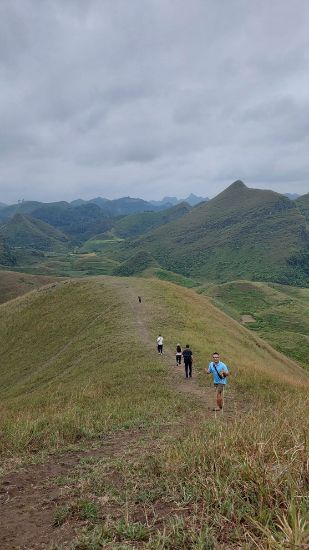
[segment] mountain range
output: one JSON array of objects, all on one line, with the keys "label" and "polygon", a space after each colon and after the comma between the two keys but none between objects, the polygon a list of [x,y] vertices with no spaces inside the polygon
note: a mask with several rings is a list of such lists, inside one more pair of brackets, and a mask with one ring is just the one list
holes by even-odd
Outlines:
[{"label": "mountain range", "polygon": [[[271,191],[247,188],[243,182],[237,181],[210,201],[198,205],[180,218],[135,239],[121,243],[113,253],[114,258],[127,262],[128,258],[143,250],[148,252],[162,268],[192,277],[199,277],[214,281],[223,281],[240,278],[259,280],[273,280],[278,282],[299,284],[309,281],[309,240],[305,217],[300,210],[297,203],[280,194]],[[302,205],[306,202],[298,199]]]},{"label": "mountain range", "polygon": [[[15,265],[17,249],[33,250],[66,254],[69,248],[74,248],[75,252],[91,252],[96,255],[95,264],[115,265],[116,274],[124,274],[141,272],[151,266],[196,279],[223,282],[234,279],[246,279],[305,285],[309,284],[309,237],[308,230],[309,208],[309,194],[291,200],[286,196],[272,191],[249,188],[239,179],[213,199],[200,202],[194,206],[183,202],[168,208],[139,199],[127,197],[110,201],[100,197],[87,202],[83,201],[47,203],[27,201],[0,209],[0,236],[2,240],[0,262],[4,265]],[[164,197],[168,201],[179,200],[174,197]],[[198,200],[203,197],[190,196],[190,200]]]}]

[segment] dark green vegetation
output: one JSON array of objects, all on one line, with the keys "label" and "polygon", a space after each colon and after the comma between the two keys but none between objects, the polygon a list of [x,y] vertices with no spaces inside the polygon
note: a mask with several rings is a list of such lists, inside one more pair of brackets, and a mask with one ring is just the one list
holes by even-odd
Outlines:
[{"label": "dark green vegetation", "polygon": [[118,220],[113,224],[112,235],[122,238],[133,238],[149,232],[157,227],[162,226],[172,221],[180,218],[191,210],[191,207],[185,203],[181,203],[177,205],[159,212],[145,212],[132,214],[124,217]]},{"label": "dark green vegetation", "polygon": [[295,203],[282,195],[269,191],[249,189],[241,182],[236,182],[209,202],[200,204],[179,220],[174,221],[147,234],[134,241],[125,242],[115,250],[117,259],[123,260],[141,249],[146,249],[157,260],[161,267],[191,277],[202,277],[207,280],[223,282],[237,278],[304,285],[309,284],[309,259],[308,252],[309,240],[305,219]]},{"label": "dark green vegetation", "polygon": [[146,251],[141,250],[113,270],[113,274],[121,276],[128,276],[137,275],[142,273],[148,268],[156,265],[156,262],[150,254]]},{"label": "dark green vegetation", "polygon": [[99,206],[92,204],[87,204],[75,207],[75,208],[66,203],[53,203],[49,205],[43,205],[32,212],[32,216],[54,226],[72,239],[73,243],[81,243],[92,235],[104,231],[110,227],[110,223],[107,214],[102,211]]},{"label": "dark green vegetation", "polygon": [[[75,539],[63,548],[86,549],[140,548],[154,550],[226,550],[244,549],[273,550],[306,548],[308,541],[308,450],[306,441],[309,376],[292,361],[279,354],[267,344],[213,306],[207,297],[168,282],[139,278],[98,277],[86,280],[63,281],[0,306],[0,343],[2,351],[0,370],[0,425],[2,462],[30,451],[32,461],[40,449],[64,448],[73,443],[88,445],[97,441],[104,445],[103,434],[116,432],[114,440],[124,439],[124,453],[112,446],[112,452],[100,458],[89,455],[64,477],[49,481],[51,496],[55,485],[63,488],[60,507],[55,502],[50,521],[56,530],[67,524]],[[215,418],[208,408],[213,402],[178,393],[172,366],[165,359],[152,352],[159,326],[164,334],[167,348],[173,349],[176,342],[189,342],[194,352],[194,374],[206,395],[211,382],[204,372],[211,353],[218,348],[231,370],[225,415]],[[143,295],[143,304],[137,304],[137,294]],[[113,440],[109,438],[106,442],[106,454]],[[147,441],[147,426],[154,438]]]},{"label": "dark green vegetation", "polygon": [[219,285],[212,285],[200,291],[205,292],[211,297],[216,305],[223,309],[226,313],[239,321],[243,321],[243,316],[253,316],[252,322],[246,324],[247,328],[258,332],[261,337],[268,341],[279,351],[295,360],[305,368],[309,369],[309,289],[303,289],[277,284],[255,283],[247,281],[236,281]]},{"label": "dark green vegetation", "polygon": [[0,233],[10,247],[13,247],[25,249],[32,249],[54,251],[59,251],[67,249],[68,245],[68,237],[51,225],[40,220],[21,214],[15,214],[6,224],[0,227]]},{"label": "dark green vegetation", "polygon": [[301,212],[305,217],[308,224],[309,224],[309,193],[306,194],[298,198],[297,198],[295,202]]},{"label": "dark green vegetation", "polygon": [[12,266],[16,264],[16,258],[14,254],[3,238],[0,233],[0,266]]}]

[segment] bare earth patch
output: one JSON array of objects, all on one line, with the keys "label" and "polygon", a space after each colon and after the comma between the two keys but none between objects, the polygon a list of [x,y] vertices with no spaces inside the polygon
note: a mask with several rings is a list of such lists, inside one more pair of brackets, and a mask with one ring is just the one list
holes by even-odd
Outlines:
[{"label": "bare earth patch", "polygon": [[241,322],[245,324],[248,323],[255,323],[256,321],[253,316],[249,315],[242,315],[241,318]]}]

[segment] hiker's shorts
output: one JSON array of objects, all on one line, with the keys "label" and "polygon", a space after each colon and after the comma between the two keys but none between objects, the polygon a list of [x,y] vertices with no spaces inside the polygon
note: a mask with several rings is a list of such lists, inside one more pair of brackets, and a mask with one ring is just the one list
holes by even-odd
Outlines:
[{"label": "hiker's shorts", "polygon": [[218,393],[221,393],[219,394],[223,393],[223,389],[225,385],[226,384],[214,384],[215,387]]}]

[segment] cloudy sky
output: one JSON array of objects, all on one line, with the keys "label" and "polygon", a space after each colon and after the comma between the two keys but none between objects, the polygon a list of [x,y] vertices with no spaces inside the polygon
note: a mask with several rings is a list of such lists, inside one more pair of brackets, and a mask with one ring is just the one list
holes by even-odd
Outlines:
[{"label": "cloudy sky", "polygon": [[242,179],[248,186],[302,194],[309,192],[309,0],[127,0],[0,0],[0,202],[11,203],[23,198],[47,201],[103,196],[112,198],[128,195],[157,200],[166,195],[187,196],[191,191],[199,195],[213,197],[236,179]]}]

